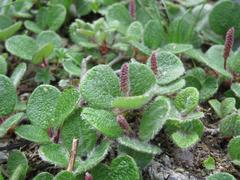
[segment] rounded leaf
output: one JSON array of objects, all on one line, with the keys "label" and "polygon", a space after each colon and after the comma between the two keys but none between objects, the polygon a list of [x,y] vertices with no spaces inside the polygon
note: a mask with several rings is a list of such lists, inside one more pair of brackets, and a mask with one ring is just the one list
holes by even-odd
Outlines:
[{"label": "rounded leaf", "polygon": [[119,22],[119,26],[118,26],[117,30],[122,33],[125,33],[127,29],[131,22],[131,18],[129,13],[126,7],[123,5],[119,3],[118,3],[111,6],[110,7],[107,12],[106,18],[109,23],[118,22]]},{"label": "rounded leaf", "polygon": [[47,180],[52,180],[54,176],[51,174],[47,172],[42,172],[40,173],[36,176],[35,176],[33,180],[44,180],[42,179]]},{"label": "rounded leaf", "polygon": [[69,153],[65,150],[67,149],[63,148],[60,144],[46,144],[41,146],[38,151],[39,155],[43,161],[47,161],[48,162],[56,165],[62,167],[67,167],[69,158]]},{"label": "rounded leaf", "polygon": [[116,115],[113,113],[109,111],[101,110],[90,108],[84,108],[81,114],[82,119],[85,120],[95,128],[102,133],[107,136],[114,138],[121,136],[123,131],[122,130],[118,124],[117,120],[116,119]]},{"label": "rounded leaf", "polygon": [[220,173],[216,173],[207,177],[207,180],[236,180],[236,178],[230,174],[228,173],[222,172],[218,172]]},{"label": "rounded leaf", "polygon": [[151,145],[145,142],[142,142],[136,139],[132,139],[128,137],[124,136],[125,137],[118,138],[118,142],[122,145],[132,149],[136,151],[142,152],[143,153],[152,154],[156,155],[154,154],[160,154],[161,152],[160,148],[156,146]]},{"label": "rounded leaf", "polygon": [[21,165],[22,166],[21,171],[21,175],[22,179],[25,179],[25,176],[27,172],[28,168],[28,161],[25,155],[21,152],[17,150],[13,150],[15,151],[10,152],[8,159],[7,165],[8,173],[11,177],[13,175],[15,171],[18,167],[19,166]]},{"label": "rounded leaf", "polygon": [[165,39],[165,34],[163,26],[158,20],[151,20],[145,25],[144,32],[144,44],[150,48],[152,49],[156,49],[158,48],[164,43]]},{"label": "rounded leaf", "polygon": [[24,125],[20,126],[16,129],[15,133],[22,138],[30,141],[33,142],[41,144],[44,143],[50,143],[51,141],[48,135],[47,131],[42,129],[37,126],[29,125]]},{"label": "rounded leaf", "polygon": [[227,116],[223,119],[220,122],[220,132],[223,137],[229,137],[236,136],[240,135],[240,115],[236,114],[232,114],[232,115]]},{"label": "rounded leaf", "polygon": [[6,49],[12,54],[16,56],[25,60],[32,60],[33,55],[38,51],[38,46],[35,40],[28,36],[24,35],[17,35],[8,39],[5,43]]},{"label": "rounded leaf", "polygon": [[55,180],[75,180],[75,175],[74,177],[73,173],[66,171],[61,171],[52,179]]},{"label": "rounded leaf", "polygon": [[238,137],[234,137],[233,140],[232,138],[228,145],[228,153],[231,160],[234,164],[240,166],[240,136],[236,136]]},{"label": "rounded leaf", "polygon": [[151,97],[146,95],[144,96],[137,96],[123,97],[119,97],[113,100],[115,101],[112,102],[112,106],[113,108],[128,109],[136,109],[140,108],[149,101]]},{"label": "rounded leaf", "polygon": [[119,83],[119,80],[117,76],[114,72],[109,66],[105,65],[99,65],[94,67],[87,72],[80,85],[80,91],[83,97],[92,107],[101,108],[110,108],[111,104],[115,97],[116,97],[121,95]]},{"label": "rounded leaf", "polygon": [[231,27],[235,27],[236,31],[236,34],[239,38],[240,32],[240,26],[239,22],[240,12],[240,7],[239,3],[229,0],[225,0],[223,1],[218,2],[220,3],[216,3],[209,16],[209,24],[212,30],[216,33],[221,35],[225,35],[225,34]]},{"label": "rounded leaf", "polygon": [[4,121],[0,126],[0,137],[2,137],[6,134],[8,130],[15,126],[21,119],[23,117],[24,113],[18,113],[16,114],[12,116],[11,116]]},{"label": "rounded leaf", "polygon": [[56,88],[54,86],[48,85],[40,85],[34,90],[29,99],[27,106],[27,115],[29,119],[33,125],[38,126],[45,129],[48,128],[51,123],[54,119],[54,115],[56,107],[58,97],[60,96],[60,91]]},{"label": "rounded leaf", "polygon": [[84,155],[88,152],[92,150],[95,146],[97,139],[96,132],[95,130],[91,128],[91,126],[88,122],[81,119],[80,115],[81,111],[79,110],[77,110],[74,112],[69,116],[68,116],[63,125],[61,129],[61,137],[63,144],[67,149],[69,151],[71,151],[72,144],[72,140],[75,138],[78,138],[79,140],[78,150],[77,151],[78,155]]},{"label": "rounded leaf", "polygon": [[4,75],[1,75],[0,73],[0,117],[3,116],[10,114],[13,110],[15,106],[17,99],[16,89],[15,88],[12,82],[9,78]]},{"label": "rounded leaf", "polygon": [[192,87],[188,87],[179,92],[176,97],[174,101],[174,104],[179,111],[184,114],[188,114],[194,110],[195,110],[198,105],[199,101],[199,93],[197,89]]},{"label": "rounded leaf", "polygon": [[[173,81],[177,79],[184,74],[185,70],[183,65],[181,61],[178,57],[173,54],[169,52],[157,52],[156,54],[157,58],[158,68],[158,72],[156,77],[157,79],[157,83],[160,85],[168,84]],[[148,64],[149,66],[151,61],[149,58],[148,60]]]},{"label": "rounded leaf", "polygon": [[157,99],[146,108],[140,121],[139,134],[140,139],[146,141],[150,140],[151,139],[160,131],[164,124],[170,112],[170,108],[171,108],[170,102],[167,98],[163,97],[158,97]]},{"label": "rounded leaf", "polygon": [[101,162],[106,156],[107,155],[110,148],[110,144],[112,144],[108,141],[103,141],[100,145],[96,146],[96,148],[91,151],[88,155],[86,160],[84,161],[76,162],[79,163],[79,164],[77,168],[74,172],[76,174],[80,174],[87,171],[95,166]]},{"label": "rounded leaf", "polygon": [[156,79],[154,74],[150,68],[144,64],[139,63],[135,61],[131,61],[133,62],[129,63],[129,72],[130,90],[130,94],[133,95],[137,96],[138,95],[142,95],[152,88],[155,84],[156,83]]}]

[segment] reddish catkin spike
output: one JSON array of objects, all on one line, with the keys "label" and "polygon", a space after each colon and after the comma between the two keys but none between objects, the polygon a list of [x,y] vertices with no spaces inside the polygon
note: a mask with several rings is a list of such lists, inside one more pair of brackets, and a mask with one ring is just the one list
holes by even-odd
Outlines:
[{"label": "reddish catkin spike", "polygon": [[130,0],[129,7],[130,17],[131,15],[133,21],[134,20],[136,19],[136,5],[135,0]]},{"label": "reddish catkin spike", "polygon": [[130,129],[130,127],[127,121],[123,115],[118,115],[117,117],[117,121],[121,128],[127,131],[128,133]]},{"label": "reddish catkin spike", "polygon": [[87,172],[85,174],[85,180],[93,180],[93,178],[91,174]]},{"label": "reddish catkin spike", "polygon": [[121,68],[120,73],[120,85],[122,92],[124,92],[126,96],[128,93],[128,64],[126,63],[124,63]]},{"label": "reddish catkin spike", "polygon": [[157,58],[156,52],[153,52],[151,56],[151,60],[150,58],[151,62],[151,68],[155,75],[157,75],[158,71],[158,67]]},{"label": "reddish catkin spike", "polygon": [[234,40],[234,34],[235,30],[233,26],[232,28],[229,29],[226,34],[225,40],[224,55],[223,54],[224,60],[224,68],[226,71],[227,61],[227,60],[229,56],[233,46]]}]

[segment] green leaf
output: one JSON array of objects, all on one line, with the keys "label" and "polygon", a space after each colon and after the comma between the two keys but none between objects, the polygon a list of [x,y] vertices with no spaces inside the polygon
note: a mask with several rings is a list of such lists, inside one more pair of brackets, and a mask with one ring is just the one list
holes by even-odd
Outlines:
[{"label": "green leaf", "polygon": [[24,23],[25,28],[35,33],[40,33],[44,30],[40,28],[42,27],[39,27],[36,23],[32,21],[26,20]]},{"label": "green leaf", "polygon": [[130,44],[141,52],[145,54],[146,55],[150,56],[152,51],[150,51],[152,50],[148,48],[148,47],[141,43],[134,41],[130,41]]},{"label": "green leaf", "polygon": [[[12,175],[14,174],[16,170],[18,169],[18,175],[17,175],[19,178],[21,180],[25,179],[25,176],[27,172],[28,168],[28,163],[27,159],[24,154],[24,153],[21,152],[17,150],[13,150],[15,151],[10,152],[8,159],[7,165],[8,173],[10,176],[14,176]],[[21,165],[22,166],[21,168],[17,169]]]},{"label": "green leaf", "polygon": [[174,101],[174,104],[179,111],[184,114],[188,114],[193,111],[195,110],[198,105],[199,101],[199,93],[197,89],[192,87],[188,87],[179,92],[176,97]]},{"label": "green leaf", "polygon": [[60,171],[53,179],[54,180],[75,180],[75,175],[74,177],[73,173],[69,172],[65,170],[64,171]]},{"label": "green leaf", "polygon": [[33,125],[38,126],[46,130],[54,119],[54,115],[56,107],[58,97],[60,96],[60,91],[56,88],[54,86],[48,85],[39,85],[33,92],[29,99],[27,106],[27,115],[29,119]]},{"label": "green leaf", "polygon": [[218,88],[218,81],[217,79],[206,74],[203,69],[199,68],[195,68],[186,72],[185,81],[186,79],[186,86],[189,87],[194,87],[198,89],[199,93],[200,101],[202,102],[208,99],[214,95],[217,92]]},{"label": "green leaf", "polygon": [[15,87],[17,87],[19,84],[25,73],[27,69],[27,67],[26,63],[20,63],[14,70],[10,78],[12,81]]},{"label": "green leaf", "polygon": [[54,176],[51,174],[47,172],[43,172],[39,173],[37,176],[35,176],[33,180],[52,180]]},{"label": "green leaf", "polygon": [[225,0],[217,3],[216,3],[209,16],[209,24],[212,30],[216,33],[221,35],[225,35],[225,34],[231,27],[235,27],[236,31],[236,36],[239,37],[240,35],[240,29],[239,21],[240,11],[240,7],[239,3],[229,0]]},{"label": "green leaf", "polygon": [[3,29],[0,29],[0,41],[3,41],[14,35],[22,26],[22,22],[17,22],[15,23],[10,26]]},{"label": "green leaf", "polygon": [[135,96],[140,95],[142,95],[148,91],[155,85],[156,81],[154,74],[150,68],[144,64],[139,63],[133,60],[130,64],[129,62],[129,72],[130,90],[130,94]]},{"label": "green leaf", "polygon": [[187,148],[192,146],[199,141],[201,136],[202,136],[204,129],[204,127],[201,121],[196,119],[192,120],[182,121],[179,121],[179,123],[178,128],[175,128],[176,132],[172,133],[171,137],[173,141],[178,147],[183,148]]},{"label": "green leaf", "polygon": [[136,139],[132,139],[126,136],[120,138],[118,138],[118,142],[122,145],[126,147],[130,148],[136,151],[142,152],[143,153],[152,154],[156,155],[154,154],[160,154],[161,152],[160,148],[156,146],[151,145],[145,142],[142,142]]},{"label": "green leaf", "polygon": [[184,121],[176,119],[170,119],[166,121],[165,126],[165,130],[171,137],[173,141],[178,147],[183,148],[187,148],[192,146],[199,141],[201,136],[202,136],[204,128],[203,124],[200,120],[196,119],[190,120],[184,120]]},{"label": "green leaf", "polygon": [[196,61],[204,64],[216,71],[222,75],[228,78],[231,78],[232,76],[228,71],[224,70],[223,65],[224,61],[222,56],[223,50],[223,46],[221,45],[213,45],[215,46],[211,46],[206,53],[207,54],[203,54],[201,50],[191,49],[185,52],[186,55],[190,57],[192,58],[190,59],[196,60]]},{"label": "green leaf", "polygon": [[79,143],[77,152],[79,156],[85,155],[88,152],[92,150],[95,146],[97,140],[96,131],[92,129],[90,124],[88,124],[88,122],[81,119],[80,115],[81,111],[79,110],[77,110],[74,112],[69,116],[68,116],[63,125],[61,129],[61,137],[63,144],[67,149],[69,151],[71,151],[72,143],[73,138],[77,138],[79,139]]},{"label": "green leaf", "polygon": [[122,135],[122,130],[118,124],[116,119],[116,115],[113,113],[109,111],[101,110],[90,108],[84,108],[81,115],[82,119],[85,120],[95,128],[103,134],[112,138],[116,138]]},{"label": "green leaf", "polygon": [[208,158],[203,161],[203,166],[208,170],[214,170],[216,168],[215,165],[215,159],[213,157],[209,156],[208,157]]},{"label": "green leaf", "polygon": [[16,114],[12,116],[11,116],[3,122],[0,126],[0,137],[3,137],[7,132],[7,131],[13,127],[20,121],[24,114],[22,113],[18,113]]},{"label": "green leaf", "polygon": [[141,40],[143,35],[143,27],[141,23],[137,21],[135,21],[131,23],[127,30],[126,36],[128,40],[131,39],[129,40],[137,41]]},{"label": "green leaf", "polygon": [[112,144],[108,141],[103,141],[100,145],[96,146],[96,148],[91,151],[88,155],[86,160],[84,161],[79,160],[78,165],[75,171],[73,172],[76,174],[80,174],[87,171],[88,170],[94,167],[102,161],[106,156],[110,148],[110,144]]},{"label": "green leaf", "polygon": [[217,115],[217,116],[221,118],[222,117],[221,108],[221,104],[217,99],[213,99],[209,101],[210,106],[211,106]]},{"label": "green leaf", "polygon": [[53,51],[54,48],[52,44],[51,43],[47,43],[49,44],[46,44],[43,46],[34,54],[31,62],[34,64],[39,64],[43,62]]},{"label": "green leaf", "polygon": [[39,155],[43,161],[47,161],[48,162],[56,165],[62,167],[67,167],[69,158],[69,154],[65,148],[64,148],[59,144],[47,144],[45,145],[41,145],[41,146],[38,151]]},{"label": "green leaf", "polygon": [[[173,81],[177,79],[184,74],[185,70],[183,65],[181,61],[178,57],[173,54],[169,52],[163,52],[161,51],[156,53],[158,65],[158,73],[156,77],[157,78],[157,82],[159,85],[163,85],[168,84]],[[150,57],[147,62],[150,67]]]},{"label": "green leaf", "polygon": [[146,108],[140,121],[139,133],[139,137],[141,140],[148,141],[154,137],[162,128],[170,112],[171,105],[168,99],[160,96],[152,103]]},{"label": "green leaf", "polygon": [[187,134],[180,132],[176,132],[172,134],[171,137],[173,141],[178,147],[183,148],[187,148],[191,146],[197,142],[198,140],[199,142],[199,138],[197,133],[193,132],[189,134]]},{"label": "green leaf", "polygon": [[240,84],[238,83],[233,83],[231,86],[231,90],[234,92],[235,96],[240,97]]},{"label": "green leaf", "polygon": [[138,109],[140,108],[149,101],[151,97],[149,96],[144,95],[142,96],[137,96],[123,97],[119,97],[115,99],[112,103],[112,107],[114,108],[127,109]]},{"label": "green leaf", "polygon": [[223,119],[220,122],[220,134],[224,137],[229,137],[236,136],[240,135],[240,115],[236,114],[232,114],[232,115],[227,116]]},{"label": "green leaf", "polygon": [[231,55],[233,56],[230,56],[228,60],[229,61],[229,65],[228,63],[230,71],[238,73],[240,73],[240,71],[238,67],[240,66],[240,53],[239,51],[235,51],[237,52],[233,52],[235,53]]},{"label": "green leaf", "polygon": [[240,136],[236,136],[238,137],[234,137],[233,140],[232,138],[228,145],[228,153],[231,160],[235,165],[240,166]]},{"label": "green leaf", "polygon": [[159,48],[163,43],[164,45],[165,38],[165,34],[163,26],[158,20],[151,20],[145,25],[144,32],[144,44],[150,48],[151,49],[155,49]]},{"label": "green leaf", "polygon": [[27,21],[25,23],[25,27],[31,31],[35,32],[36,33],[40,33],[42,29],[43,30],[49,30],[56,31],[61,27],[65,20],[66,14],[66,9],[63,5],[59,4],[55,4],[57,5],[51,5],[47,7],[43,7],[40,9],[39,10],[36,16],[36,18],[35,22]]},{"label": "green leaf", "polygon": [[32,142],[39,143],[39,144],[50,143],[51,141],[48,135],[47,131],[42,129],[37,126],[29,125],[23,125],[19,127],[18,127],[15,132],[17,135],[24,139],[28,140]]},{"label": "green leaf", "polygon": [[24,169],[24,166],[22,165],[18,165],[11,176],[10,176],[9,180],[16,180],[16,179],[20,180],[24,180],[26,175],[25,176],[26,173]]},{"label": "green leaf", "polygon": [[163,47],[163,50],[168,51],[174,54],[179,54],[189,50],[193,48],[194,47],[190,44],[181,44],[175,43],[171,43],[166,45]]},{"label": "green leaf", "polygon": [[114,72],[109,66],[105,65],[98,65],[89,70],[86,74],[80,85],[80,91],[83,97],[92,107],[101,108],[110,108],[111,104],[115,97],[119,96],[121,95],[119,83],[119,80],[117,76]]},{"label": "green leaf", "polygon": [[207,177],[207,180],[236,180],[236,178],[230,174],[225,172],[220,172],[216,173]]},{"label": "green leaf", "polygon": [[55,113],[55,117],[53,123],[52,121],[52,126],[55,127],[59,127],[63,124],[65,119],[72,113],[77,106],[79,101],[80,95],[80,94],[77,90],[73,88],[68,88],[70,89],[65,89],[58,98],[57,101]]},{"label": "green leaf", "polygon": [[9,78],[4,75],[0,75],[0,105],[1,103],[0,110],[0,117],[10,114],[13,110],[15,106],[17,99],[16,89],[15,88],[12,82]]},{"label": "green leaf", "polygon": [[53,31],[47,30],[49,31],[43,31],[39,34],[38,35],[36,38],[36,40],[39,46],[41,47],[49,43],[51,43],[52,44],[54,48],[60,48],[62,45],[62,40],[60,36],[56,33]]},{"label": "green leaf", "polygon": [[[12,54],[22,59],[31,61],[33,56],[38,50],[38,46],[35,40],[28,36],[24,35],[16,35],[10,38],[5,42],[5,46],[8,51]],[[24,48],[24,52],[23,50]]]},{"label": "green leaf", "polygon": [[235,98],[225,98],[221,103],[221,110],[222,118],[232,113],[236,108],[235,109],[236,102]]},{"label": "green leaf", "polygon": [[174,81],[167,85],[159,86],[157,86],[156,94],[161,95],[171,95],[177,92],[182,89],[185,85],[186,83],[184,79],[180,79],[175,81]]},{"label": "green leaf", "polygon": [[110,7],[107,12],[106,17],[107,21],[110,23],[114,22],[115,21],[119,22],[119,25],[117,29],[119,32],[124,33],[128,30],[127,29],[131,22],[131,18],[129,13],[125,6],[119,3],[118,3],[111,6]]},{"label": "green leaf", "polygon": [[5,75],[7,72],[7,67],[8,65],[4,57],[1,55],[0,58],[0,74],[1,74]]},{"label": "green leaf", "polygon": [[223,59],[224,46],[222,45],[215,45],[210,47],[206,53],[206,57],[207,57],[206,59],[208,64],[207,65],[214,70],[226,77],[231,77],[231,74],[227,71],[224,69],[224,57]]},{"label": "green leaf", "polygon": [[118,148],[118,151],[122,154],[124,155],[128,155],[132,157],[136,162],[138,166],[139,167],[143,169],[145,167],[153,160],[154,155],[146,153],[144,153],[137,151],[134,150],[125,146],[121,146],[121,144]]},{"label": "green leaf", "polygon": [[67,60],[62,63],[64,70],[72,76],[74,75],[75,76],[79,77],[80,73],[81,75],[81,70],[79,66],[77,66],[74,62],[70,60]]},{"label": "green leaf", "polygon": [[129,179],[134,180],[138,180],[140,179],[139,174],[139,170],[136,163],[132,157],[125,155],[127,156],[119,156],[113,160],[110,167],[109,167],[102,165],[103,166],[100,165],[93,169],[93,174],[94,180],[124,180]]}]

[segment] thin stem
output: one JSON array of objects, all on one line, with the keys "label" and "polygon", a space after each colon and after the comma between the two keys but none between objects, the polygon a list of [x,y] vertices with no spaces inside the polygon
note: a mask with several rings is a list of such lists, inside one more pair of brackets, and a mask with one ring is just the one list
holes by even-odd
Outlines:
[{"label": "thin stem", "polygon": [[78,143],[78,139],[74,138],[72,142],[72,147],[71,151],[68,165],[67,170],[67,171],[72,172],[73,170],[73,168],[74,166],[77,153]]},{"label": "thin stem", "polygon": [[88,56],[82,60],[81,67],[81,80],[82,78],[85,74],[87,71],[87,65],[90,60],[91,60],[92,56],[90,55]]},{"label": "thin stem", "polygon": [[119,53],[119,55],[114,59],[110,62],[107,64],[111,67],[116,64],[120,62],[124,59],[125,56],[121,53]]}]

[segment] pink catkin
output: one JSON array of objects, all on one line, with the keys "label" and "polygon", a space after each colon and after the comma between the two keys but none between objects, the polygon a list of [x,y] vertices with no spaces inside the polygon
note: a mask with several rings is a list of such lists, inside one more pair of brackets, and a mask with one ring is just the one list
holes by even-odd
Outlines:
[{"label": "pink catkin", "polygon": [[117,117],[117,121],[121,128],[127,131],[131,130],[130,129],[130,127],[127,121],[123,115],[118,115]]},{"label": "pink catkin", "polygon": [[130,0],[129,7],[129,11],[130,15],[132,18],[132,20],[135,20],[136,18],[136,5],[135,0]]},{"label": "pink catkin", "polygon": [[85,180],[93,180],[93,178],[91,174],[87,172],[85,174]]},{"label": "pink catkin", "polygon": [[223,53],[224,61],[224,68],[226,71],[227,61],[227,60],[229,56],[233,46],[234,40],[234,34],[235,30],[233,26],[232,28],[229,29],[226,34],[225,40],[224,55]]},{"label": "pink catkin", "polygon": [[128,82],[129,80],[128,75],[129,77],[128,72],[128,64],[126,63],[124,63],[121,68],[120,73],[120,85],[122,92],[124,92],[125,95],[129,94],[128,93],[128,89],[129,91],[128,86]]},{"label": "pink catkin", "polygon": [[158,67],[157,58],[156,52],[153,52],[151,56],[151,60],[150,58],[151,64],[151,68],[154,74],[157,75],[158,71]]}]

